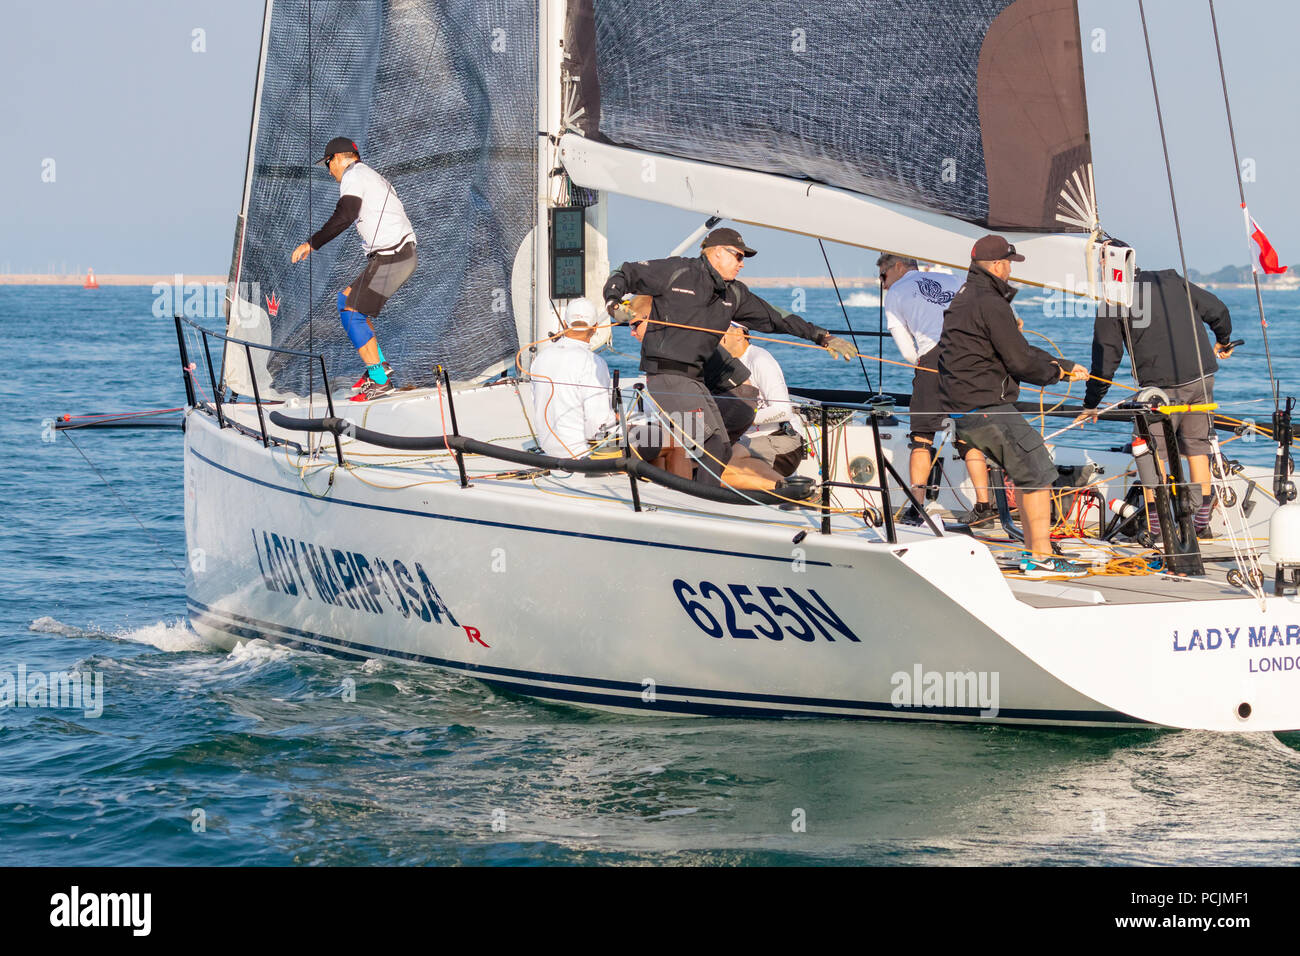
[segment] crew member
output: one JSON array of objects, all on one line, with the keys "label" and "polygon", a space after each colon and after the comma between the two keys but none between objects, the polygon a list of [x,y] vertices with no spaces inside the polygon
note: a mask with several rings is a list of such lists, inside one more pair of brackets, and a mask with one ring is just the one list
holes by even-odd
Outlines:
[{"label": "crew member", "polygon": [[[885,294],[883,305],[889,330],[904,360],[915,367],[910,408],[909,457],[910,485],[917,500],[924,502],[933,462],[934,435],[943,427],[937,369],[938,343],[943,330],[944,312],[961,287],[963,280],[948,273],[920,272],[917,260],[886,253],[876,261]],[[987,463],[979,450],[959,442],[958,447],[974,485],[976,504],[972,510],[958,518],[974,527],[991,521],[997,516],[989,494]],[[924,518],[910,505],[902,521],[918,525]]]},{"label": "crew member", "polygon": [[757,390],[758,398],[753,424],[744,434],[740,443],[752,456],[769,464],[781,477],[794,473],[804,456],[806,441],[793,407],[783,372],[777,360],[766,349],[750,344],[747,328],[734,322],[722,338],[722,347],[752,371],[751,381]]},{"label": "crew member", "polygon": [[353,284],[338,294],[338,307],[343,328],[366,366],[366,371],[353,387],[356,392],[351,401],[368,401],[394,390],[391,366],[385,361],[372,325],[385,304],[412,275],[417,265],[415,233],[391,184],[375,170],[360,161],[357,144],[346,137],[335,137],[325,146],[324,157],[315,164],[326,167],[340,185],[340,198],[332,215],[317,232],[293,251],[290,261],[297,263],[339,235],[353,222],[362,240],[368,263]]},{"label": "crew member", "polygon": [[[701,379],[716,403],[731,449],[726,471],[726,480],[733,488],[767,490],[775,486],[783,476],[772,467],[771,463],[751,455],[747,448],[737,443],[754,422],[760,393],[751,380],[751,370],[721,344],[705,359]],[[692,477],[693,470],[684,448],[672,436],[669,429],[658,429],[663,441],[662,447],[670,456],[662,467],[684,477]],[[633,298],[628,307],[633,316],[629,323],[633,337],[642,342],[650,324],[651,296],[641,295]]]},{"label": "crew member", "polygon": [[1050,535],[1051,489],[1058,474],[1041,436],[1016,409],[1020,380],[1044,386],[1066,379],[1076,381],[1088,378],[1084,366],[1058,359],[1026,342],[1010,304],[1017,291],[1008,284],[1012,261],[1025,261],[1001,235],[987,235],[975,242],[968,277],[945,313],[939,345],[938,365],[942,408],[955,414],[957,436],[995,460],[1016,484],[1026,548],[1021,556],[1020,569],[1028,577],[1082,576],[1087,568],[1053,556]]},{"label": "crew member", "polygon": [[753,293],[736,278],[747,258],[756,254],[733,228],[718,228],[704,237],[699,258],[678,257],[625,263],[612,273],[603,291],[609,313],[619,310],[624,296],[642,294],[653,297],[649,325],[642,344],[641,369],[646,372],[647,390],[663,412],[698,422],[687,441],[698,460],[697,481],[715,486],[722,480],[731,483],[723,469],[731,457],[731,447],[718,406],[702,380],[704,363],[719,345],[720,336],[733,320],[757,331],[787,333],[817,342],[837,357],[849,360],[858,354],[851,344],[792,314],[781,312]]},{"label": "crew member", "polygon": [[[1095,319],[1091,371],[1083,403],[1087,411],[1076,418],[1076,423],[1097,420],[1098,409],[1127,347],[1140,387],[1155,386],[1164,390],[1172,404],[1197,404],[1213,402],[1214,374],[1219,366],[1216,360],[1230,357],[1232,324],[1228,307],[1209,291],[1186,281],[1174,270],[1136,270],[1134,284],[1139,295],[1134,308],[1100,306]],[[1209,413],[1171,414],[1180,453],[1188,457],[1191,499],[1196,508],[1193,527],[1199,536],[1208,532],[1213,502],[1210,464],[1212,418]],[[1153,504],[1153,489],[1145,489],[1151,534],[1158,536],[1162,532]],[[1151,428],[1161,462],[1167,467],[1168,458],[1163,427]],[[1213,330],[1217,343],[1211,347],[1205,326]],[[1192,312],[1187,308],[1189,288]]]},{"label": "crew member", "polygon": [[579,458],[587,453],[589,440],[604,426],[612,424],[615,418],[611,402],[611,380],[606,361],[591,351],[589,344],[596,331],[596,308],[589,300],[579,298],[569,301],[565,315],[566,331],[551,344],[541,349],[530,369],[534,415],[534,429],[543,453],[560,458]]}]

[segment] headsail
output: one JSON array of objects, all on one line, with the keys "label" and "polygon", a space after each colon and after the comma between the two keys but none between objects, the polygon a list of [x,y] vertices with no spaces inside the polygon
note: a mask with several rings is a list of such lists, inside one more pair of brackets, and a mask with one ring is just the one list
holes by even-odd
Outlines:
[{"label": "headsail", "polygon": [[[288,254],[328,217],[338,199],[337,183],[313,164],[330,138],[342,134],[357,140],[363,160],[392,182],[416,231],[420,263],[416,274],[387,305],[379,322],[386,353],[397,363],[403,384],[432,384],[437,363],[461,379],[511,363],[518,344],[511,282],[518,254],[536,220],[537,0],[270,0],[246,198],[236,236],[230,326],[234,335],[285,347],[323,352],[332,375],[356,375],[359,362],[338,321],[335,296],[361,272],[365,259],[353,229],[294,266]],[[305,393],[309,376],[305,363],[276,355],[268,362],[275,390]],[[237,389],[243,359],[231,356],[226,378]],[[267,315],[271,295],[278,305],[274,317]]]}]

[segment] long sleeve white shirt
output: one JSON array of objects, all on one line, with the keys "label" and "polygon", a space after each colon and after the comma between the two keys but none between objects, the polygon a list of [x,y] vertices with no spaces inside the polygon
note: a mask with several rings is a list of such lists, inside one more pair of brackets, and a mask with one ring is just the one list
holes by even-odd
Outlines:
[{"label": "long sleeve white shirt", "polygon": [[543,348],[533,363],[531,369],[535,433],[545,454],[565,458],[575,458],[586,454],[588,439],[594,436],[600,426],[612,422],[614,417],[611,405],[611,381],[607,365],[603,359],[591,352],[587,343],[566,336]]}]

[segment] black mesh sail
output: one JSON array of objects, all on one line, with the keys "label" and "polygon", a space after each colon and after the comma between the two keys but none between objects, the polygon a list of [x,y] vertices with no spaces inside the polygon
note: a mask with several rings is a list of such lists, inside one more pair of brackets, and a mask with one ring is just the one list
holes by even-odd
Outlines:
[{"label": "black mesh sail", "polygon": [[816,181],[1005,230],[1078,231],[1057,220],[1062,190],[1090,164],[1078,18],[1075,3],[1061,0],[853,0],[815,5],[799,0],[713,0],[572,0],[569,8],[571,73],[578,78],[581,133],[645,150]]},{"label": "black mesh sail", "polygon": [[[271,313],[269,341],[276,346],[323,352],[332,377],[359,375],[360,363],[339,322],[335,296],[360,274],[366,261],[354,227],[295,266],[289,254],[326,220],[339,198],[338,185],[323,168],[313,166],[328,139],[340,134],[357,141],[363,160],[391,181],[417,234],[419,270],[388,303],[376,323],[380,342],[403,384],[432,384],[438,363],[463,380],[513,356],[518,346],[510,278],[516,255],[534,223],[536,186],[537,8],[533,0],[273,0],[251,169],[251,188],[232,267],[245,297],[256,283],[260,309]],[[273,354],[268,365],[277,391],[303,393],[308,389],[308,368],[304,362]]]}]

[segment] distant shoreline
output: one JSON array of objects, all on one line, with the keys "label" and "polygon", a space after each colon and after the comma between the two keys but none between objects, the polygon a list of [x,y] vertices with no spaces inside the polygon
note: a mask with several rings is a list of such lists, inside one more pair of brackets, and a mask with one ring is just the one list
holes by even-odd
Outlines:
[{"label": "distant shoreline", "polygon": [[[82,275],[13,274],[0,274],[0,285],[23,286],[82,286],[87,276]],[[99,286],[152,286],[156,284],[172,285],[176,280],[176,274],[162,275],[138,274],[104,274],[94,276]],[[225,275],[205,275],[181,274],[182,281],[187,284],[225,283],[229,277]]]}]

